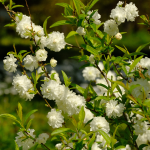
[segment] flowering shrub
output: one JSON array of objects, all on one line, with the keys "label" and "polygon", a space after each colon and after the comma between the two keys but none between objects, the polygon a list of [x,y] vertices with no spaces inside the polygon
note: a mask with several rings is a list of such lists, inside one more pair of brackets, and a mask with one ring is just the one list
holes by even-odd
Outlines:
[{"label": "flowering shrub", "polygon": [[[116,46],[117,49],[122,51],[125,55],[116,57],[112,55],[115,48],[112,44],[114,40],[121,40],[123,32],[119,32],[119,26],[126,21],[134,21],[139,16],[137,7],[131,1],[129,4],[119,1],[116,7],[111,12],[110,19],[103,22],[100,21],[101,16],[97,10],[92,10],[92,8],[99,0],[91,0],[86,6],[79,0],[73,0],[71,4],[63,3],[57,3],[57,5],[64,7],[64,12],[63,16],[67,19],[54,23],[51,27],[63,25],[70,25],[76,27],[76,31],[69,32],[66,38],[73,36],[80,35],[83,39],[85,43],[80,46],[75,46],[65,42],[65,38],[64,34],[57,31],[48,34],[46,28],[49,17],[43,22],[43,27],[34,24],[30,13],[30,17],[18,12],[14,12],[14,8],[23,6],[17,5],[12,1],[7,5],[6,0],[0,0],[12,20],[12,24],[6,26],[15,24],[16,32],[23,38],[27,38],[33,41],[34,48],[29,52],[23,49],[18,54],[14,44],[14,51],[9,52],[3,61],[5,70],[11,72],[15,72],[20,64],[22,71],[22,75],[17,74],[13,79],[13,85],[20,96],[26,100],[31,101],[35,95],[39,95],[46,103],[50,110],[47,115],[48,121],[47,125],[51,126],[55,130],[51,133],[42,133],[38,136],[34,135],[34,129],[30,129],[31,121],[29,117],[38,110],[31,110],[24,118],[22,112],[22,105],[18,103],[17,117],[10,114],[1,114],[0,117],[7,117],[13,120],[19,128],[15,141],[17,150],[22,146],[22,150],[35,149],[42,147],[49,150],[52,149],[45,141],[49,140],[55,144],[55,149],[60,150],[70,149],[79,150],[122,150],[141,149],[146,150],[150,149],[150,135],[149,131],[150,117],[150,58],[143,58],[144,54],[140,51],[150,43],[148,43],[138,47],[135,52],[129,53],[126,47],[122,47]],[[86,62],[86,66],[83,71],[83,77],[90,82],[86,88],[84,88],[71,82],[71,79],[67,77],[66,73],[62,70],[64,84],[61,83],[58,73],[54,70],[49,74],[45,66],[50,65],[54,69],[58,61],[51,57],[50,63],[45,63],[49,50],[58,52],[65,48],[70,49],[74,47],[78,48],[81,53],[79,56],[74,56],[73,58]],[[146,26],[150,27],[150,20],[145,15],[141,16]],[[56,104],[56,108],[52,108],[47,100],[54,100]],[[39,80],[43,82],[40,87],[40,90],[36,87]],[[77,95],[72,89],[78,90],[81,93]],[[104,31],[99,30],[100,26],[104,26]],[[31,76],[27,75],[27,70],[31,71]],[[86,50],[89,55],[84,55]],[[29,9],[26,0],[26,5],[29,11]],[[45,75],[43,81],[41,77]],[[69,122],[72,126],[66,123]]]}]

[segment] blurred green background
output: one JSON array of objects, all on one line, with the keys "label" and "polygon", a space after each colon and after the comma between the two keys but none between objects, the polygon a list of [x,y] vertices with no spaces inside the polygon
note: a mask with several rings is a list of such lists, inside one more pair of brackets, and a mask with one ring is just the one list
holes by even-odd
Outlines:
[{"label": "blurred green background", "polygon": [[[15,43],[18,51],[23,49],[29,50],[31,42],[27,39],[22,39],[18,36],[13,27],[4,27],[5,24],[10,23],[10,19],[8,15],[4,9],[2,5],[0,5],[0,114],[4,113],[8,113],[16,115],[17,103],[20,102],[23,107],[23,111],[24,115],[33,109],[38,109],[39,111],[32,116],[34,120],[31,128],[35,129],[36,135],[46,132],[46,133],[50,133],[51,129],[47,122],[46,116],[49,110],[45,105],[44,101],[37,96],[30,102],[22,99],[11,89],[12,78],[13,74],[9,74],[4,71],[2,61],[6,55],[8,51],[13,51],[13,43]],[[55,22],[64,19],[61,15],[63,12],[63,8],[55,5],[55,3],[64,2],[70,3],[70,0],[28,0],[28,4],[32,15],[32,20],[35,24],[42,25],[47,16],[52,16],[48,21],[48,25],[47,26],[48,32],[57,31],[63,32],[66,36],[72,28],[69,26],[61,26],[50,29],[49,26]],[[120,25],[119,28],[120,32],[126,32],[128,33],[123,35],[123,39],[114,43],[121,46],[125,45],[129,51],[136,51],[137,47],[150,41],[150,35],[147,31],[147,27],[143,26],[137,24],[143,21],[138,17],[135,22],[126,22]],[[18,131],[18,127],[14,126],[12,120],[0,118],[0,150],[14,150],[14,141],[16,134]],[[80,78],[81,74],[75,74],[78,70],[78,65],[74,65],[77,62],[70,61],[69,57],[79,54],[75,48],[74,50],[64,50],[59,53],[49,52],[49,56],[48,60],[53,57],[58,60],[58,65],[64,69],[68,70],[69,77],[70,75],[75,83],[77,81],[76,77]],[[100,0],[93,9],[98,9],[98,11],[102,16],[100,20],[103,22],[109,19],[111,9],[115,8],[118,0]],[[132,2],[138,7],[139,11],[139,15],[143,15],[148,14],[150,17],[150,0],[127,0],[127,3]],[[20,12],[20,10],[24,14],[29,15],[26,7],[17,9],[15,10]],[[147,45],[143,52],[146,53],[150,58],[150,50]],[[25,1],[15,0],[15,4],[25,5]],[[75,39],[74,37],[67,40],[68,44],[69,43],[75,44]],[[114,55],[119,55],[122,53],[116,49]],[[79,44],[83,42],[81,38],[77,37]],[[89,0],[82,0],[85,4],[89,2]],[[68,69],[66,64],[70,65]],[[79,82],[83,81],[81,79]],[[73,70],[71,67],[73,66]],[[12,92],[8,91],[12,90]]]}]

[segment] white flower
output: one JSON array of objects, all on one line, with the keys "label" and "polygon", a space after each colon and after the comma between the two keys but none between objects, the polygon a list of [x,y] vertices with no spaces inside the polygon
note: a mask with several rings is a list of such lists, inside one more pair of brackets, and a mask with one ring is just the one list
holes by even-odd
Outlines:
[{"label": "white flower", "polygon": [[41,37],[42,36],[44,36],[44,31],[42,27],[38,25],[34,25],[33,23],[33,30],[37,35]]},{"label": "white flower", "polygon": [[136,140],[138,147],[143,144],[147,144],[149,146],[144,147],[143,150],[149,150],[150,146],[149,142],[150,144],[150,130],[147,130],[146,133],[140,134],[139,134],[137,139]]},{"label": "white flower", "polygon": [[[112,79],[110,80],[116,81],[116,76],[115,72],[111,71],[108,71],[107,76],[107,78]],[[110,81],[109,80],[109,82],[110,82]]]},{"label": "white flower", "polygon": [[45,144],[47,140],[49,137],[50,136],[46,133],[41,133],[43,134],[40,134],[36,140],[37,143],[39,144],[43,143],[41,144]]},{"label": "white flower", "polygon": [[143,68],[149,68],[150,66],[150,58],[146,57],[144,58],[142,58],[139,63],[138,65],[142,67]]},{"label": "white flower", "polygon": [[[93,14],[92,19],[94,19],[93,24],[94,22],[97,26],[98,25],[102,22],[99,20],[101,17],[101,15],[97,12],[99,11],[97,11]],[[88,13],[87,19],[89,19],[89,17],[92,13],[94,11],[88,11],[87,15]]]},{"label": "white flower", "polygon": [[[27,150],[34,146],[35,143],[33,139],[29,138],[26,137],[28,137],[25,133],[25,136],[22,131],[17,133],[18,136],[14,138],[16,138],[16,140],[15,140],[18,146],[23,148],[21,149],[23,150]],[[35,135],[33,135],[34,129],[28,129],[28,131],[27,131],[29,135],[33,138],[35,138]]]},{"label": "white flower", "polygon": [[104,147],[106,143],[106,141],[103,137],[103,136],[98,134],[96,137],[96,142],[99,142],[100,143],[100,147]]},{"label": "white flower", "polygon": [[56,111],[56,109],[51,109],[51,112],[48,112],[47,119],[48,117],[48,123],[51,127],[52,125],[52,128],[57,128],[62,127],[62,123],[64,123],[64,118],[61,113],[61,109],[60,111]]},{"label": "white flower", "polygon": [[98,66],[101,70],[104,70],[104,66],[102,62],[100,62],[99,61]]},{"label": "white flower", "polygon": [[117,4],[118,7],[122,6],[124,3],[125,2],[119,1]]},{"label": "white flower", "polygon": [[44,49],[39,49],[36,53],[36,57],[38,61],[46,61],[47,57],[47,51]]},{"label": "white flower", "polygon": [[104,24],[104,32],[105,32],[111,36],[112,36],[116,35],[119,31],[118,26],[115,21],[111,19],[112,20],[107,20]]},{"label": "white flower", "polygon": [[[22,14],[22,19],[21,20],[17,19],[19,22],[16,22],[16,33],[17,31],[19,35],[23,38],[31,38],[31,28],[32,30],[31,24],[31,20],[29,16],[23,15]],[[32,27],[34,24],[35,23],[32,23]]]},{"label": "white flower", "polygon": [[122,35],[119,33],[118,32],[115,36],[115,37],[117,40],[121,40],[122,39]]},{"label": "white flower", "polygon": [[146,133],[146,132],[148,128],[147,122],[143,121],[145,122],[142,122],[138,120],[136,124],[132,126],[135,128],[135,133],[136,135]]},{"label": "white flower", "polygon": [[136,6],[135,7],[135,3],[134,5],[131,1],[129,4],[126,4],[125,8],[127,21],[135,21],[135,17],[140,16],[138,14],[138,10]]},{"label": "white flower", "polygon": [[53,80],[47,80],[49,81],[45,81],[44,84],[41,85],[41,89],[43,97],[48,99],[51,100],[55,100],[59,99],[62,95],[61,95],[63,90],[59,84],[59,83]]},{"label": "white flower", "polygon": [[94,19],[93,23],[96,23],[94,24],[98,25],[102,22],[99,20],[101,17],[101,16],[98,12],[97,10],[92,17],[92,19]]},{"label": "white flower", "polygon": [[86,33],[85,29],[82,27],[78,27],[76,31],[79,35],[85,35]]},{"label": "white flower", "polygon": [[86,123],[94,117],[94,114],[88,109],[84,108],[85,114],[84,123]]},{"label": "white flower", "polygon": [[18,60],[12,55],[14,54],[9,54],[9,55],[8,57],[7,55],[3,61],[4,65],[4,69],[7,71],[11,72],[15,72],[16,71],[17,65],[14,63]]},{"label": "white flower", "polygon": [[[38,74],[42,73],[43,76],[44,74],[44,70],[41,68],[43,67],[39,67],[37,71]],[[47,72],[46,66],[45,69]]]},{"label": "white flower", "polygon": [[31,89],[33,92],[34,90],[33,85],[32,84],[30,80],[31,79],[28,79],[26,75],[21,75],[23,76],[17,75],[13,78],[13,83],[11,84],[15,86],[14,87],[19,94],[22,98],[29,99],[29,100],[33,99],[34,95],[35,94],[30,94]]},{"label": "white flower", "polygon": [[55,67],[56,67],[57,63],[57,59],[56,61],[53,57],[50,61],[50,64],[52,68]]},{"label": "white flower", "polygon": [[62,143],[59,143],[54,146],[59,150],[63,149],[62,148]]},{"label": "white flower", "polygon": [[85,67],[85,68],[82,73],[83,73],[83,78],[84,76],[85,80],[92,81],[90,80],[95,80],[97,76],[98,78],[100,75],[100,73],[98,69],[94,67]]},{"label": "white flower", "polygon": [[109,118],[114,117],[114,118],[119,117],[123,115],[124,107],[124,105],[122,103],[118,104],[117,101],[113,100],[110,100],[106,105],[106,114]]},{"label": "white flower", "polygon": [[92,53],[89,58],[90,63],[93,64],[95,63],[94,56]]},{"label": "white flower", "polygon": [[[103,78],[101,79],[96,79],[96,84],[102,84],[106,86],[108,86],[108,85],[105,79]],[[105,95],[107,93],[107,89],[105,87],[98,85],[97,86],[100,91],[100,93],[102,96],[105,92]]]},{"label": "white flower", "polygon": [[31,55],[28,55],[23,59],[25,68],[31,71],[31,73],[34,69],[35,67],[35,70],[38,66],[38,62],[36,57]]},{"label": "white flower", "polygon": [[140,85],[138,86],[132,90],[131,94],[136,98],[140,98],[142,100],[147,97],[148,97],[148,96],[150,89],[150,85],[146,79],[144,79],[140,78],[142,79],[137,79],[137,81],[134,81],[130,83],[129,84],[130,88],[132,85]]},{"label": "white flower", "polygon": [[65,37],[64,38],[64,33],[61,33],[57,31],[56,33],[55,31],[50,34],[48,34],[48,37],[41,37],[41,45],[43,45],[43,47],[46,47],[53,51],[58,52],[63,49],[65,48],[66,43],[64,39]]},{"label": "white flower", "polygon": [[117,23],[119,25],[124,22],[125,22],[126,14],[125,9],[122,7],[117,7],[114,9],[112,9],[110,16],[110,18],[113,18]]},{"label": "white flower", "polygon": [[90,131],[93,131],[102,130],[107,133],[110,131],[109,123],[106,121],[105,117],[94,117],[94,118],[90,123]]},{"label": "white flower", "polygon": [[149,78],[150,80],[150,67],[146,68],[149,70],[146,70],[145,76]]},{"label": "white flower", "polygon": [[91,150],[103,150],[99,148],[97,143],[95,141],[91,148]]}]

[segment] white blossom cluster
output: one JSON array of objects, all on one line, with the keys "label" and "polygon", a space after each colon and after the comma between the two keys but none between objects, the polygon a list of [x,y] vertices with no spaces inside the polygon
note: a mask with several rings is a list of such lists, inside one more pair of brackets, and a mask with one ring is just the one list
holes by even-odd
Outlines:
[{"label": "white blossom cluster", "polygon": [[118,25],[120,25],[120,24],[125,22],[125,19],[127,19],[127,21],[135,21],[135,18],[140,15],[138,15],[138,10],[136,6],[131,1],[130,3],[125,5],[125,7],[122,7],[123,2],[121,2],[119,1],[115,9],[112,9],[110,16],[110,18],[113,18],[109,20],[107,20],[104,24],[104,32],[105,32],[111,36],[114,36],[119,32]]},{"label": "white blossom cluster", "polygon": [[15,63],[17,60],[14,56],[13,54],[9,54],[9,56],[6,56],[4,60],[3,61],[4,65],[4,69],[7,71],[11,72],[15,72],[17,67],[17,65]]},{"label": "white blossom cluster", "polygon": [[[89,81],[94,80],[99,77],[100,77],[100,71],[96,68],[92,66],[88,67],[85,67],[82,73],[83,73],[83,75],[84,79]],[[98,66],[102,71],[104,68],[104,67],[102,63],[100,62],[99,62]],[[92,59],[94,59],[92,55],[91,55],[89,59],[90,62],[93,63],[94,63],[94,60]]]},{"label": "white blossom cluster", "polygon": [[[34,146],[35,144],[34,140],[30,138],[27,138],[26,133],[23,133],[22,131],[17,133],[18,137],[17,135],[15,142],[16,140],[17,145],[20,147],[22,147],[22,150],[27,150]],[[35,135],[32,133],[36,130],[32,129],[28,129],[28,134],[33,138],[35,138]]]},{"label": "white blossom cluster", "polygon": [[18,93],[19,93],[20,97],[25,98],[23,99],[29,100],[33,99],[34,95],[35,94],[30,94],[31,91],[34,91],[33,85],[32,84],[30,80],[31,79],[28,79],[26,75],[21,75],[21,77],[18,73],[13,79],[13,83],[12,84]]},{"label": "white blossom cluster", "polygon": [[[98,25],[102,22],[99,20],[101,17],[101,16],[98,12],[97,10],[92,16],[91,18],[95,21],[92,22],[97,25]],[[88,20],[93,11],[88,11],[87,16],[88,14],[87,18]]]},{"label": "white blossom cluster", "polygon": [[55,100],[59,110],[61,110],[66,113],[70,116],[74,114],[78,114],[80,110],[81,107],[84,106],[85,106],[85,100],[82,96],[78,95],[75,95],[77,94],[69,90],[69,88],[64,85],[61,85],[57,82],[53,80],[49,80],[49,81],[46,80],[42,85],[41,89],[43,97],[48,99],[51,100]]},{"label": "white blossom cluster", "polygon": [[31,139],[33,138],[35,139],[35,135],[32,133],[36,130],[32,129],[28,129],[27,133],[25,132],[24,134],[22,131],[17,133],[18,137],[17,135],[15,142],[16,140],[17,145],[20,147],[22,147],[22,150],[27,150],[33,147],[36,143],[41,144],[45,144],[47,140],[49,137],[50,136],[46,133],[43,133],[39,135],[36,139],[36,140],[35,140]]},{"label": "white blossom cluster", "polygon": [[58,32],[54,31],[50,34],[47,35],[49,36],[42,36],[41,38],[37,38],[36,41],[39,41],[40,39],[40,46],[43,50],[44,47],[46,47],[51,50],[57,52],[58,52],[63,49],[65,48],[66,43],[64,39],[65,37],[64,38],[64,33],[61,33],[57,31]]},{"label": "white blossom cluster", "polygon": [[[40,41],[40,45],[39,45],[41,49],[45,49],[43,48],[46,47],[53,51],[58,52],[62,49],[65,48],[66,43],[64,39],[64,33],[56,32],[55,31],[50,34],[47,35],[49,36],[45,36],[44,31],[42,27],[38,25],[36,25],[32,22],[30,17],[25,15],[17,14],[15,19],[16,21],[16,32],[23,38],[34,38],[36,43],[39,43]],[[46,55],[46,53],[43,54]]]},{"label": "white blossom cluster", "polygon": [[17,14],[16,19],[15,17],[16,21],[16,33],[17,31],[19,35],[23,38],[32,38],[32,32],[35,32],[33,33],[39,36],[44,36],[44,31],[42,27],[38,25],[36,25],[32,22],[30,17],[25,15]]},{"label": "white blossom cluster", "polygon": [[132,85],[136,85],[138,86],[134,88],[131,93],[135,98],[140,98],[141,100],[145,100],[145,98],[147,98],[149,94],[150,90],[150,83],[146,80],[148,79],[146,79],[140,78],[142,79],[137,79],[137,81],[134,81],[130,83],[129,84],[130,88]]}]

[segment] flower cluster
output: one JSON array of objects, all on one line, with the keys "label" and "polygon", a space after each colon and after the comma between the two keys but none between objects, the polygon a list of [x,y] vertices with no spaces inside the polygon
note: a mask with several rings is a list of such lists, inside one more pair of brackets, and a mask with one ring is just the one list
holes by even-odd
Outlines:
[{"label": "flower cluster", "polygon": [[118,2],[118,3],[115,9],[112,9],[110,16],[110,18],[113,18],[109,20],[107,20],[104,24],[104,32],[105,32],[111,36],[113,36],[117,34],[119,32],[118,25],[120,25],[120,24],[125,22],[125,19],[127,19],[127,21],[134,21],[137,16],[139,16],[138,14],[138,10],[136,6],[131,1],[130,3],[125,5],[125,7],[122,7],[123,2]]}]

